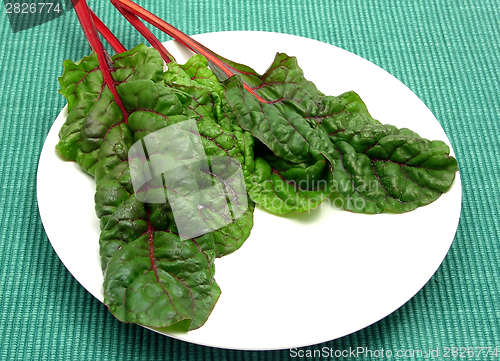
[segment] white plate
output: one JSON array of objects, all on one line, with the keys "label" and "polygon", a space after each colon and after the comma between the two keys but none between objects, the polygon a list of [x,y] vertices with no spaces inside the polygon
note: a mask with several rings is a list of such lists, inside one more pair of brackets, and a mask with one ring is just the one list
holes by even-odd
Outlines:
[{"label": "white plate", "polygon": [[[174,334],[169,336],[193,343],[224,348],[262,350],[290,348],[314,344],[338,338],[361,329],[387,316],[405,303],[421,289],[441,264],[454,238],[461,210],[461,185],[458,173],[451,190],[430,205],[402,215],[362,215],[339,211],[329,207],[307,214],[288,217],[277,217],[256,209],[251,236],[239,251],[216,262],[216,279],[222,290],[221,296],[210,318],[202,328],[185,334]],[[271,63],[277,51],[297,56],[306,78],[314,82],[325,94],[336,95],[349,90],[355,90],[366,103],[371,114],[382,122],[412,129],[424,137],[449,142],[441,126],[423,102],[403,84],[384,70],[358,56],[328,44],[305,38],[283,34],[262,32],[222,32],[198,35],[194,37],[216,52],[232,60],[250,65],[263,73]],[[65,108],[55,121],[47,137],[39,162],[37,185],[38,204],[45,231],[59,257],[75,278],[99,300],[103,301],[102,280],[98,252],[99,223],[94,213],[94,181],[73,163],[62,161],[55,151],[59,131],[67,114]],[[192,54],[174,42],[167,42],[166,46],[179,62],[184,62]]]}]

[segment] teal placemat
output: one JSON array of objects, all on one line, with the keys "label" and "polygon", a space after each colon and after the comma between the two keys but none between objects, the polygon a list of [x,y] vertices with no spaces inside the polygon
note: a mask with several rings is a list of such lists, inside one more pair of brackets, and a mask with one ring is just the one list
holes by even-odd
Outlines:
[{"label": "teal placemat", "polygon": [[[374,325],[341,339],[303,349],[313,351],[326,347],[337,351],[362,347],[371,350],[424,350],[421,358],[416,354],[406,359],[426,359],[428,350],[439,348],[441,357],[445,347],[500,347],[500,245],[499,201],[500,169],[500,0],[455,1],[439,0],[416,1],[364,0],[291,0],[221,1],[193,0],[173,1],[153,0],[141,3],[189,34],[229,30],[257,30],[287,33],[315,39],[341,47],[374,62],[401,80],[423,100],[440,122],[449,137],[459,162],[463,189],[462,213],[455,240],[443,264],[425,287],[403,307]],[[57,78],[62,72],[62,61],[67,58],[78,60],[89,51],[74,15],[73,11],[49,23],[13,34],[5,13],[0,14],[0,223],[0,360],[284,360],[293,357],[289,350],[266,352],[248,352],[217,349],[189,344],[156,334],[137,326],[121,324],[70,275],[51,248],[39,218],[36,199],[36,174],[38,159],[46,134],[65,101],[57,92]],[[143,41],[106,1],[89,3],[128,49]],[[163,40],[168,38],[155,31]]]}]

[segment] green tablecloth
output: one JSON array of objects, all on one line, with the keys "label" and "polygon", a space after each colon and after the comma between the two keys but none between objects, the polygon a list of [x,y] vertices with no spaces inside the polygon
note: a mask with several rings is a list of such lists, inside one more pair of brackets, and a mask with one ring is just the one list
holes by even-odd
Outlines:
[{"label": "green tablecloth", "polygon": [[[452,347],[500,347],[499,201],[500,168],[500,0],[450,1],[445,0],[401,1],[379,0],[232,0],[220,1],[198,0],[153,0],[141,3],[189,34],[230,30],[260,30],[293,34],[315,39],[338,46],[368,59],[397,77],[421,98],[436,116],[449,137],[460,165],[463,190],[462,214],[454,242],[443,264],[424,288],[404,306],[378,323],[343,338],[304,349],[315,350],[325,346],[341,350],[358,347],[372,349],[422,349]],[[51,22],[13,34],[5,13],[0,14],[0,175],[0,360],[282,360],[290,358],[290,351],[250,352],[217,349],[189,344],[156,334],[140,327],[118,323],[104,306],[80,286],[58,259],[45,234],[38,212],[36,197],[36,173],[38,160],[46,135],[66,100],[57,93],[57,78],[62,72],[62,61],[67,58],[78,60],[89,51],[73,11]],[[117,13],[108,1],[91,1],[90,5],[129,48],[144,40]],[[162,33],[155,32],[163,41],[168,39]]]}]

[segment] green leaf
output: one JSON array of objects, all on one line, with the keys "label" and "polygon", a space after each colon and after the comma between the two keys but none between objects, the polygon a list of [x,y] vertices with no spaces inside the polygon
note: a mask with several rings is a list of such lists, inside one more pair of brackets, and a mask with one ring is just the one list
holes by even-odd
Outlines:
[{"label": "green leaf", "polygon": [[333,148],[326,135],[320,130],[311,127],[309,123],[298,113],[287,109],[281,109],[274,104],[261,103],[257,98],[244,90],[237,78],[231,78],[226,84],[225,98],[233,113],[239,126],[250,133],[264,144],[278,157],[294,163],[310,162],[315,160],[318,155],[322,154],[328,158]]},{"label": "green leaf", "polygon": [[268,152],[256,157],[254,153],[254,139],[249,132],[244,132],[240,143],[245,152],[245,162],[243,168],[248,194],[259,206],[268,211],[276,214],[303,213],[317,208],[331,194],[333,187],[331,169],[323,156],[319,155],[315,162],[309,163],[291,163],[279,158]]},{"label": "green leaf", "polygon": [[68,116],[59,133],[60,141],[57,145],[56,148],[63,157],[69,160],[76,161],[81,145],[80,140],[80,133],[84,123],[85,117],[88,111],[99,97],[102,91],[103,79],[101,72],[100,72],[96,54],[93,52],[90,56],[86,57],[75,63],[70,60],[64,61],[64,74],[58,79],[61,86],[59,91],[68,100]]},{"label": "green leaf", "polygon": [[[59,81],[61,85],[60,93],[68,99],[68,116],[65,123],[59,133],[60,141],[55,147],[64,158],[77,162],[83,170],[93,175],[95,171],[95,166],[100,157],[100,148],[107,130],[122,123],[123,119],[121,111],[114,101],[112,94],[104,83],[101,71],[99,69],[96,55],[93,53],[75,64],[69,60],[64,62],[65,70]],[[156,51],[141,44],[124,53],[115,55],[112,59],[115,70],[112,75],[117,84],[126,84],[139,79],[152,82],[162,82],[162,59]]]},{"label": "green leaf", "polygon": [[[174,219],[167,205],[146,204],[138,201],[130,184],[130,177],[125,161],[98,181],[96,199],[103,229],[100,238],[100,250],[105,279],[104,281],[105,303],[113,314],[122,322],[133,322],[152,327],[167,327],[183,320],[192,319],[188,329],[194,329],[203,325],[214,307],[221,290],[213,279],[214,270],[215,246],[214,236],[209,234],[193,239],[180,239]],[[150,108],[161,110],[168,108],[170,116],[181,116],[185,107],[163,107],[157,103],[147,101]],[[170,99],[176,104],[178,98],[166,96],[168,92],[157,88],[162,87],[154,83],[150,85],[165,96],[159,96],[160,103]],[[134,121],[136,112],[132,112],[128,121]],[[141,92],[142,88],[136,88],[131,81],[131,89]],[[148,108],[137,111],[143,114]],[[180,110],[177,115],[172,109]],[[166,120],[160,115],[159,121]]]},{"label": "green leaf", "polygon": [[215,246],[213,234],[208,234],[192,239],[180,239],[173,217],[166,204],[147,204],[140,202],[130,190],[130,177],[126,163],[116,167],[97,183],[96,201],[101,211],[101,216],[107,213],[105,225],[100,236],[100,251],[104,273],[104,302],[110,310],[119,320],[159,328],[170,326],[182,320],[191,319],[189,330],[195,329],[203,325],[210,314],[220,294],[220,289],[213,279],[214,271]]},{"label": "green leaf", "polygon": [[[214,85],[211,83],[217,80],[202,57],[194,56],[184,66],[173,63],[169,64],[170,76],[174,73],[175,78],[169,78],[166,73],[165,78],[171,80],[166,82],[167,86],[157,84],[155,88],[143,83],[139,84],[132,83],[118,87],[118,91],[124,100],[124,105],[133,112],[129,118],[129,124],[135,135],[135,140],[141,139],[152,132],[189,119],[195,119],[205,153],[207,157],[225,156],[237,159],[240,163],[244,162],[243,156],[237,144],[237,140],[231,129],[231,123],[221,110],[220,105],[220,98],[217,92],[223,89],[218,82]],[[243,215],[232,223],[213,232],[217,240],[217,247],[219,256],[231,253],[238,249],[248,237],[253,224],[253,203],[249,202],[248,208]],[[139,97],[145,94],[148,96]]]},{"label": "green leaf", "polygon": [[[207,154],[217,156],[223,154],[243,159],[227,121],[222,126],[217,123],[217,112],[213,109],[217,93],[205,87],[185,87],[181,89],[166,86],[163,82],[162,63],[155,51],[142,46],[114,57],[115,71],[113,75],[124,104],[130,113],[130,126],[124,123],[120,111],[102,80],[96,84],[94,97],[87,96],[80,104],[79,94],[89,75],[81,71],[81,80],[73,80],[74,88],[66,85],[64,92],[74,104],[68,118],[80,116],[78,126],[67,132],[71,125],[67,122],[63,129],[58,149],[65,149],[79,165],[96,178],[96,213],[100,219],[101,234],[99,241],[102,266],[105,278],[104,285],[105,303],[114,315],[123,322],[135,322],[149,327],[162,328],[177,324],[190,330],[203,326],[221,293],[214,279],[214,259],[230,253],[239,248],[249,234],[253,223],[253,202],[240,219],[216,231],[198,237],[185,239],[180,236],[169,204],[146,204],[136,198],[131,180],[128,159],[128,151],[134,142],[155,131],[187,119],[197,118]],[[206,202],[213,202],[213,197],[207,197]]]},{"label": "green leaf", "polygon": [[324,129],[329,135],[339,157],[333,163],[335,186],[336,192],[334,196],[339,197],[346,210],[360,213],[407,212],[428,204],[439,198],[441,194],[449,189],[454,179],[458,167],[456,159],[449,155],[449,147],[441,141],[430,141],[407,129],[398,129],[391,125],[383,125],[369,116],[364,105],[355,93],[350,92],[340,96],[341,101],[338,105],[342,112],[333,112],[329,115],[317,120],[317,126]]},{"label": "green leaf", "polygon": [[[273,213],[286,214],[293,212],[301,213],[315,208],[330,195],[332,183],[330,165],[337,156],[327,134],[323,130],[312,125],[308,117],[317,113],[318,104],[325,98],[312,83],[306,80],[294,57],[289,57],[285,54],[277,54],[273,63],[262,77],[252,70],[239,75],[245,83],[251,85],[264,102],[245,90],[236,76],[225,82],[226,89],[223,110],[232,117],[239,127],[248,132],[271,152],[262,151],[256,152],[256,157],[254,162],[252,149],[247,149],[248,153],[245,158],[245,176],[250,197],[263,208]],[[254,144],[247,134],[243,142],[250,144]]]},{"label": "green leaf", "polygon": [[[396,177],[397,180],[379,182],[386,187],[386,198],[396,198],[401,202],[387,207],[382,201],[378,206],[363,208],[368,213],[378,212],[394,208],[404,211],[410,210],[417,206],[426,204],[439,196],[429,191],[441,192],[449,188],[457,168],[456,161],[443,146],[441,142],[414,148],[413,141],[425,143],[429,142],[405,130],[398,131],[398,135],[410,139],[378,139],[376,134],[357,134],[358,128],[370,125],[376,128],[375,133],[384,133],[392,128],[382,125],[371,117],[360,98],[353,91],[337,97],[325,96],[310,82],[306,80],[294,57],[289,57],[285,54],[278,54],[268,70],[261,76],[248,66],[234,62],[220,56],[176,29],[172,27],[166,31],[175,38],[206,57],[220,80],[226,82],[225,100],[234,114],[226,117],[230,119],[235,118],[238,125],[268,147],[277,157],[293,163],[306,163],[310,166],[312,161],[320,153],[338,169],[343,164],[345,172],[337,169],[338,176],[350,171],[346,161],[352,157],[360,160],[365,168],[365,156],[386,156],[385,163],[399,164],[397,159],[395,162],[384,147],[404,149],[410,153],[417,151],[421,154],[434,154],[429,158],[435,160],[439,165],[434,168],[433,162],[418,164],[409,169],[406,163],[399,165],[405,176],[421,189],[421,196],[415,199],[417,192],[411,184],[407,183],[411,190],[405,193],[401,189],[401,174],[397,175],[395,165],[381,165],[376,158],[372,158],[373,174],[385,177]],[[261,174],[275,174],[269,169],[275,169],[263,160],[257,159],[253,168],[259,170]],[[350,143],[356,137],[356,144],[350,148],[339,143],[342,136],[344,142]],[[374,149],[358,155],[365,145],[371,143]],[[333,144],[325,140],[326,133],[331,137]],[[311,131],[304,123],[306,122],[317,132]],[[353,175],[353,182],[362,175]],[[414,162],[421,157],[417,155],[410,162]],[[317,142],[318,137],[323,143]],[[397,145],[402,142],[407,145]],[[369,171],[365,169],[363,175]]]},{"label": "green leaf", "polygon": [[[96,172],[99,176],[96,188],[96,211],[101,220],[100,251],[104,273],[104,302],[115,316],[123,322],[132,322],[152,327],[168,327],[180,321],[190,319],[188,323],[189,329],[199,328],[206,320],[214,307],[220,293],[220,289],[213,279],[214,269],[215,247],[214,236],[210,234],[191,239],[180,238],[168,204],[147,204],[139,201],[135,196],[131,181],[127,159],[112,167],[107,167],[105,172],[101,167]],[[120,133],[130,139],[122,141],[123,145],[129,144],[133,133],[129,132]],[[106,150],[111,153],[116,147]],[[108,135],[112,133],[117,128],[113,128]]]},{"label": "green leaf", "polygon": [[208,63],[206,58],[200,55],[193,55],[184,65],[173,62],[168,64],[168,69],[164,74],[164,78],[167,84],[171,86],[181,85],[199,88],[200,87],[204,88],[212,92],[219,93],[224,90],[223,86],[219,82],[219,81],[210,68],[208,68]]},{"label": "green leaf", "polygon": [[[355,92],[347,92],[337,97],[324,95],[311,83],[306,80],[295,59],[279,53],[268,71],[256,81],[255,72],[249,82],[244,75],[240,75],[264,101],[244,90],[235,77],[227,81],[225,97],[239,125],[268,147],[277,158],[274,163],[265,158],[256,157],[254,167],[246,166],[250,196],[258,203],[267,205],[263,208],[276,212],[268,201],[273,196],[277,205],[277,198],[283,200],[300,198],[292,187],[279,187],[287,190],[281,193],[276,191],[281,173],[275,169],[283,169],[283,165],[278,165],[278,160],[305,164],[299,169],[309,175],[313,165],[312,159],[317,159],[321,154],[332,163],[334,196],[339,198],[345,210],[364,213],[406,212],[434,201],[451,186],[458,168],[456,160],[449,155],[449,149],[443,142],[427,140],[407,129],[398,130],[395,126],[384,125],[372,118],[360,97]],[[261,198],[266,194],[266,201]]]},{"label": "green leaf", "polygon": [[214,238],[216,255],[219,258],[233,253],[241,247],[249,236],[252,228],[253,228],[253,216],[255,204],[253,203],[251,199],[248,199],[248,208],[242,215],[233,222],[232,222],[227,225],[212,232]]},{"label": "green leaf", "polygon": [[77,100],[80,101],[87,100],[91,102],[96,100],[101,90],[103,82],[102,72],[100,72],[97,57],[95,52],[93,52],[88,56],[75,63],[69,60],[63,62],[64,70],[63,75],[58,79],[61,86],[59,93],[65,96],[68,102],[68,112],[72,111]]}]

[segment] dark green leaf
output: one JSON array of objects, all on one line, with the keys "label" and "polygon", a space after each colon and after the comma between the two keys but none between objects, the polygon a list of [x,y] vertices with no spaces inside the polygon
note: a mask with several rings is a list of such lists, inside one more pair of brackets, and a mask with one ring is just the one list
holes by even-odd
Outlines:
[{"label": "dark green leaf", "polygon": [[383,125],[369,116],[366,108],[357,94],[350,92],[340,95],[336,110],[315,120],[318,127],[323,129],[329,134],[339,156],[333,163],[336,196],[340,197],[346,210],[361,213],[379,213],[389,211],[400,213],[410,211],[433,202],[452,185],[458,167],[456,159],[449,155],[449,147],[441,141],[430,141],[407,129],[399,129],[390,125]]},{"label": "dark green leaf", "polygon": [[[153,51],[140,48],[114,57],[115,70],[113,74],[124,103],[130,113],[130,127],[122,121],[122,116],[102,80],[94,86],[93,98],[86,94],[82,101],[85,106],[78,106],[80,90],[86,87],[86,78],[91,79],[87,73],[80,71],[81,80],[73,80],[74,90],[69,84],[64,91],[73,104],[68,119],[80,115],[79,124],[69,131],[70,123],[64,125],[58,149],[65,149],[88,172],[96,177],[96,212],[101,221],[100,251],[105,279],[104,285],[105,303],[117,318],[125,322],[134,322],[156,328],[163,328],[178,323],[194,330],[204,324],[219,297],[220,290],[214,279],[214,259],[237,250],[248,236],[253,223],[252,202],[242,217],[215,232],[187,239],[180,236],[169,204],[147,204],[138,200],[132,185],[128,161],[128,150],[134,142],[155,131],[187,119],[197,119],[207,155],[242,157],[228,123],[217,124],[217,112],[212,109],[218,93],[207,88],[185,86],[182,90],[164,85],[161,58]],[[90,74],[98,74],[99,70],[94,69]],[[213,197],[204,201],[213,203]]]},{"label": "dark green leaf", "polygon": [[[124,123],[120,108],[116,104],[110,91],[104,84],[102,75],[99,69],[96,55],[93,53],[88,57],[83,58],[80,62],[74,63],[69,60],[65,61],[65,72],[59,79],[61,86],[60,93],[67,97],[69,114],[59,134],[60,140],[56,148],[64,158],[77,162],[84,170],[93,176],[97,161],[101,159],[100,152],[100,147],[103,143],[107,130]],[[158,82],[162,80],[162,60],[156,51],[141,44],[136,47],[124,53],[116,55],[112,58],[115,69],[112,75],[117,84],[125,84],[141,79],[152,82]]]},{"label": "dark green leaf", "polygon": [[315,162],[307,163],[293,163],[285,161],[269,153],[254,157],[254,139],[249,132],[244,132],[240,143],[245,152],[245,160],[243,168],[248,194],[256,203],[269,212],[277,214],[301,213],[316,209],[332,192],[332,175],[330,167],[324,158],[319,154]]}]

